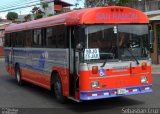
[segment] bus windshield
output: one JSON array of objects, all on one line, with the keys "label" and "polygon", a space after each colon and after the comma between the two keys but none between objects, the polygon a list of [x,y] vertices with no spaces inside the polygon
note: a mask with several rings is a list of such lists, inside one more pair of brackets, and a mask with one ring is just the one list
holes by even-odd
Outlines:
[{"label": "bus windshield", "polygon": [[95,48],[99,50],[99,58],[96,60],[105,60],[109,61],[122,60],[129,60],[133,59],[133,55],[135,59],[143,59],[148,57],[149,38],[148,37],[148,25],[90,25],[85,28],[86,43],[85,47],[86,49],[90,49]]}]

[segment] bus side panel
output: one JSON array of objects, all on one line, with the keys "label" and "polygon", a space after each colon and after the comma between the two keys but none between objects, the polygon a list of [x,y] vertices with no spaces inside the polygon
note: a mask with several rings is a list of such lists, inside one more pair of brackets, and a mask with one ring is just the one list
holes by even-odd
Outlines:
[{"label": "bus side panel", "polygon": [[[59,71],[58,72],[59,74],[62,82],[63,90],[63,95],[65,96],[69,96],[69,53],[68,49],[55,49],[47,48],[49,49],[43,48],[15,48],[14,51],[14,66],[17,62],[20,66],[22,79],[30,82],[34,84],[38,85],[47,89],[50,89],[50,84],[51,74],[53,70]],[[11,73],[11,69],[13,74],[14,68],[8,68],[9,65],[6,65],[7,71]],[[9,52],[9,50],[7,53],[8,56]],[[9,63],[9,62],[6,62],[6,64]],[[5,60],[7,61],[7,59]]]},{"label": "bus side panel", "polygon": [[13,60],[12,55],[13,57],[12,53],[13,54],[11,49],[13,48],[5,47],[5,64],[6,70],[11,76],[15,76],[15,69],[14,68],[13,61],[12,58]]},{"label": "bus side panel", "polygon": [[[22,72],[24,73],[23,77],[26,79],[32,80],[33,79],[31,75],[32,75],[33,70],[32,69],[32,48],[26,48],[26,58],[24,67],[24,71],[27,70],[28,72]],[[35,76],[34,75],[34,77],[35,77]]]},{"label": "bus side panel", "polygon": [[[21,70],[21,74],[22,80],[25,80],[37,85],[38,85],[47,89],[50,89],[50,73],[47,74],[43,72],[44,67],[40,66],[41,62],[44,62],[42,61],[41,60],[41,54],[42,56],[45,51],[41,51],[41,49],[25,48],[18,48],[14,49],[14,64],[19,64]],[[50,69],[52,69],[51,67]],[[51,70],[50,71],[51,73]]]},{"label": "bus side panel", "polygon": [[52,64],[52,71],[56,71],[58,72],[61,79],[62,84],[63,94],[65,96],[69,96],[69,49],[49,49],[48,52],[48,58],[45,65],[45,70],[47,73],[48,67],[49,69]]},{"label": "bus side panel", "polygon": [[44,71],[44,67],[45,59],[47,58],[42,58],[43,54],[44,56],[45,50],[42,48],[26,48],[26,57],[25,64],[23,66],[22,75],[23,75],[22,79],[23,79],[30,82],[34,84],[45,88],[49,90],[50,90],[50,75],[51,69],[49,73],[45,73]]},{"label": "bus side panel", "polygon": [[[23,80],[30,82],[36,85],[40,86],[49,90],[50,90],[50,76],[48,75],[43,74],[29,69],[23,68],[21,69],[23,76]],[[37,78],[34,77],[37,76],[39,77]],[[32,79],[34,79],[35,78],[36,80],[36,81]],[[26,78],[29,77],[31,78]]]},{"label": "bus side panel", "polygon": [[17,63],[20,67],[20,68],[24,66],[25,66],[26,60],[26,49],[24,48],[13,48],[13,62],[14,68]]}]

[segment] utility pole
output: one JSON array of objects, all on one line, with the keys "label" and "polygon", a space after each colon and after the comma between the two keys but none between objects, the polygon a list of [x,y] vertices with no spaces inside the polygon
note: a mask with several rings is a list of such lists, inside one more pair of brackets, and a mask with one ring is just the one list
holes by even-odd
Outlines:
[{"label": "utility pole", "polygon": [[[145,13],[147,10],[147,4],[146,0],[144,0],[144,7]],[[143,0],[138,0],[140,2]]]},{"label": "utility pole", "polygon": [[147,5],[146,0],[144,0],[145,8],[145,12],[147,12]]},{"label": "utility pole", "polygon": [[20,17],[19,15],[21,22],[22,24],[22,19],[21,10],[20,12]]}]

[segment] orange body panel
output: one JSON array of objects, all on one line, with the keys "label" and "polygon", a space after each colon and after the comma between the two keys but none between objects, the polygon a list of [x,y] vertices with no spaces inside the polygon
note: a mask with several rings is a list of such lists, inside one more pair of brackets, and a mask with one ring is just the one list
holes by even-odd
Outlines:
[{"label": "orange body panel", "polygon": [[[131,75],[130,72],[129,67],[126,71],[118,72],[112,72],[115,70],[113,69],[106,71],[106,73],[107,75],[103,77],[92,75],[90,74],[93,72],[89,71],[80,71],[80,91],[86,91],[103,90],[117,88],[121,88],[135,86],[140,86],[145,84],[141,84],[140,80],[141,78],[141,76],[147,76],[148,78],[148,83],[146,84],[152,84],[151,72],[151,68],[149,65],[146,70],[142,71],[141,67],[134,68],[133,72]],[[91,88],[91,82],[94,81],[99,81],[100,83],[100,88],[94,89]],[[136,69],[136,73],[135,71]]]},{"label": "orange body panel", "polygon": [[69,69],[66,68],[66,69],[59,67],[54,67],[53,66],[52,71],[58,71],[59,74],[62,82],[63,94],[65,96],[69,96]]},{"label": "orange body panel", "polygon": [[6,69],[8,73],[12,76],[15,76],[15,71],[14,67],[13,67],[6,65]]},{"label": "orange body panel", "polygon": [[43,87],[49,90],[50,90],[50,76],[39,72],[27,69],[23,68],[21,68],[21,73],[22,79],[30,82]]},{"label": "orange body panel", "polygon": [[[50,83],[51,81],[51,76],[43,73],[41,73],[37,71],[32,70],[24,68],[21,68],[21,72],[22,80],[24,80],[34,84],[40,86],[49,90],[51,89]],[[58,67],[53,67],[53,71],[56,70],[59,74],[62,82],[63,94],[65,96],[69,96],[69,69],[66,69]],[[12,68],[6,65],[6,69],[8,73],[12,76],[15,76],[15,71],[13,67]]]},{"label": "orange body panel", "polygon": [[88,24],[109,24],[113,23],[117,24],[124,23],[146,23],[146,24],[149,23],[148,17],[143,13],[135,9],[134,9],[127,7],[115,6],[111,6],[109,7],[105,7],[89,8],[78,10],[71,12],[58,15],[42,19],[36,20],[33,21],[20,24],[11,26],[6,28],[6,32],[9,33],[9,32],[25,30],[36,28],[51,26],[62,24],[69,25]]}]

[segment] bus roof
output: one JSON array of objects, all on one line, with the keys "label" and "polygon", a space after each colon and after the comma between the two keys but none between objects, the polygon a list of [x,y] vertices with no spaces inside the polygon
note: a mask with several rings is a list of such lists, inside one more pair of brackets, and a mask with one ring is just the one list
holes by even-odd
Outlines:
[{"label": "bus roof", "polygon": [[74,11],[67,13],[56,15],[54,16],[41,19],[23,23],[7,27],[6,30],[6,32],[11,32],[25,30],[37,28],[52,26],[57,25],[63,24],[68,25],[88,24],[123,24],[140,23],[147,24],[149,21],[147,16],[142,12],[128,7],[116,6],[108,6],[110,7],[105,7],[87,8],[83,9]]}]

